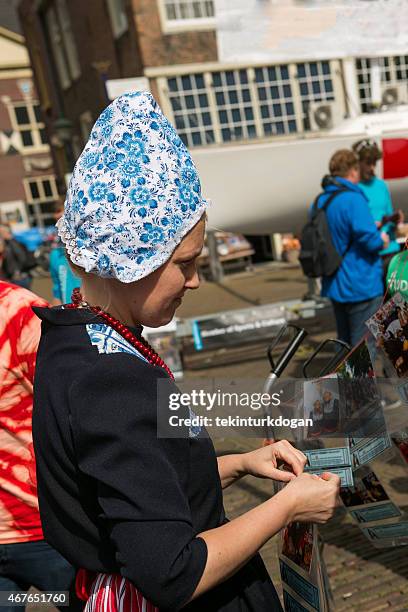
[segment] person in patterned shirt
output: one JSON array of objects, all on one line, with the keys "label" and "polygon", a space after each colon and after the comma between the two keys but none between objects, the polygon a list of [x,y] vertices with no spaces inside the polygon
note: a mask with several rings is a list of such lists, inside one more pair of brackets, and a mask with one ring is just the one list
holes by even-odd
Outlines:
[{"label": "person in patterned shirt", "polygon": [[[32,306],[48,306],[45,301],[24,288],[0,280],[0,591],[16,591],[24,593],[32,586],[42,591],[69,591],[73,589],[74,569],[61,555],[44,541],[38,506],[35,463],[31,429],[33,398],[33,384],[36,352],[40,336],[40,322],[32,310]],[[9,606],[3,602],[2,611],[23,611],[25,607]],[[71,609],[76,609],[74,597]]]}]

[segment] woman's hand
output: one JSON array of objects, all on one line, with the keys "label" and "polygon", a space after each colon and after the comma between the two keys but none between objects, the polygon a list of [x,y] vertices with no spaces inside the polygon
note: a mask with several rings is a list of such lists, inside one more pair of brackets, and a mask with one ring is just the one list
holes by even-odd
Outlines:
[{"label": "woman's hand", "polygon": [[[288,482],[294,479],[302,473],[307,462],[307,457],[300,451],[293,447],[290,443],[285,440],[280,441],[242,455],[243,469],[244,473],[263,478],[268,478],[279,481]],[[282,464],[290,469],[283,470],[277,468]]]},{"label": "woman's hand", "polygon": [[291,521],[322,523],[326,522],[333,516],[335,509],[340,503],[339,497],[340,485],[340,479],[337,475],[325,472],[320,476],[304,473],[294,479],[281,491],[277,495],[285,498],[291,509],[289,515]]}]

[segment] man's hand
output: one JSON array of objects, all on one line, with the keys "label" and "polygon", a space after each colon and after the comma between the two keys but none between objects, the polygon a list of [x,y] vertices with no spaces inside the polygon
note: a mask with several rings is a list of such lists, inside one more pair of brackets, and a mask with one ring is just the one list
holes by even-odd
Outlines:
[{"label": "man's hand", "polygon": [[[268,478],[284,482],[292,480],[302,473],[307,462],[307,457],[300,451],[293,447],[290,443],[285,440],[277,442],[256,450],[242,455],[243,469],[245,473],[262,478]],[[280,465],[284,465],[289,469],[282,470],[278,469]]]}]

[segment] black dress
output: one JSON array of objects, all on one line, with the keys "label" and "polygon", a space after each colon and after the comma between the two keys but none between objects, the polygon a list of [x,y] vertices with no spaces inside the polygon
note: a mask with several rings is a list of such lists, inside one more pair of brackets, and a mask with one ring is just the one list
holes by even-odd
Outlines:
[{"label": "black dress", "polygon": [[[45,539],[78,568],[107,573],[119,573],[131,580],[144,596],[162,610],[178,610],[189,600],[203,573],[207,557],[206,543],[197,534],[226,522],[215,453],[210,439],[206,435],[184,439],[162,439],[157,437],[156,390],[158,378],[168,377],[163,370],[148,363],[112,329],[87,310],[41,309],[34,310],[42,320],[42,335],[38,353],[34,390],[33,434],[37,465],[38,493]],[[186,606],[185,611],[225,612],[281,610],[280,603],[260,556],[256,555],[232,577]]]}]

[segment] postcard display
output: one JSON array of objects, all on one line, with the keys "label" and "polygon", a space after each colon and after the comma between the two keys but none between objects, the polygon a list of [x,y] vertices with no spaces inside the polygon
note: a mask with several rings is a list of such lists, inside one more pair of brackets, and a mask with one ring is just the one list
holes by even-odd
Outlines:
[{"label": "postcard display", "polygon": [[[312,418],[313,426],[298,431],[296,444],[308,457],[307,472],[319,474],[326,471],[338,474],[341,480],[341,498],[348,513],[367,539],[377,548],[408,545],[408,516],[398,506],[370,464],[379,457],[399,463],[408,469],[408,427],[395,433],[388,433],[382,406],[381,398],[367,342],[363,341],[348,356],[335,373],[318,380],[299,382],[296,391],[297,415],[301,418]],[[325,611],[333,608],[328,579],[318,540],[317,525],[292,523],[281,534],[279,556],[285,608],[286,612]],[[383,351],[386,362],[386,370],[391,377],[408,378],[408,304],[398,293],[365,323],[376,340],[377,351]],[[400,398],[408,406],[408,381],[396,387]]]},{"label": "postcard display", "polygon": [[308,611],[329,612],[332,608],[332,603],[328,580],[319,542],[317,528],[315,524],[292,522],[281,533],[279,561],[281,577],[283,586],[283,599],[286,612],[301,612]]}]

